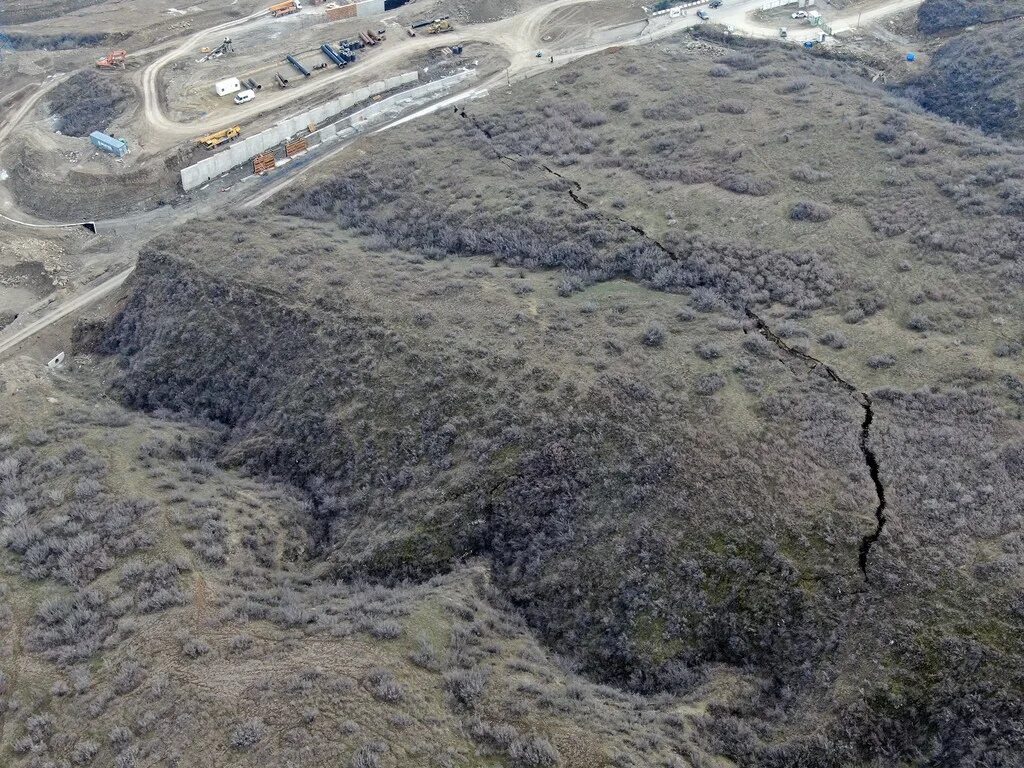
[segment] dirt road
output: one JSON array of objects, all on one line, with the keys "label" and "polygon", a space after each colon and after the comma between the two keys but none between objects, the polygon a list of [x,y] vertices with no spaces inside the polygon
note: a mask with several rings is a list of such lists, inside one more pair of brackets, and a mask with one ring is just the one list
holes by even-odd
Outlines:
[{"label": "dirt road", "polygon": [[[141,84],[144,96],[144,118],[153,132],[149,142],[170,145],[182,139],[221,129],[285,105],[333,83],[365,78],[365,71],[359,68],[339,70],[318,76],[315,81],[301,83],[275,94],[262,93],[260,99],[245,106],[233,107],[229,114],[182,122],[173,121],[164,112],[159,98],[158,85],[160,71],[176,59],[191,54],[202,39],[230,28],[263,21],[260,13],[195,34],[148,65],[142,73]],[[556,0],[502,20],[466,27],[462,40],[487,43],[499,48],[510,61],[509,70],[511,74],[535,67],[534,55],[538,48],[545,48],[547,54],[558,57],[567,51],[551,50],[541,40],[544,22],[554,12],[564,7],[588,4],[596,0]],[[372,63],[375,71],[383,70],[390,65],[405,61],[416,55],[439,47],[439,41],[431,36],[418,36],[414,38],[398,38],[386,48],[373,53]],[[695,23],[693,18],[670,19],[666,16],[662,23],[675,32]]]},{"label": "dirt road", "polygon": [[67,300],[54,309],[33,322],[5,337],[0,340],[0,354],[5,353],[27,339],[65,317],[99,300],[119,287],[134,270],[134,266],[121,272],[78,295]]},{"label": "dirt road", "polygon": [[[474,26],[469,39],[493,43],[506,51],[510,63],[507,71],[403,117],[395,118],[373,132],[378,133],[431,113],[444,106],[467,99],[513,75],[519,80],[615,45],[644,44],[674,34],[682,29],[703,22],[693,14],[672,18],[668,14],[650,20],[639,32],[623,28],[624,39],[616,39],[614,33],[599,44],[558,50],[546,49],[544,58],[537,58],[535,52],[541,47],[545,21],[558,9],[593,1],[589,0],[557,0],[501,21]],[[190,36],[185,42],[164,54],[143,70],[142,78],[145,100],[145,119],[172,144],[184,136],[225,125],[224,121],[215,119],[189,123],[177,123],[167,118],[161,108],[157,86],[159,71],[175,59],[192,50],[204,37],[257,20],[267,12],[263,11],[244,18],[216,26]],[[133,270],[133,266],[69,299],[40,318],[0,339],[0,354],[10,351],[20,343],[68,315],[100,299],[121,286]],[[717,9],[711,21],[731,25],[739,32],[755,36],[777,36],[777,29],[757,25],[748,15],[760,7],[762,0],[737,0],[727,8]],[[358,136],[298,169],[272,186],[239,201],[246,207],[254,207],[294,183],[299,176],[358,141]],[[838,31],[919,5],[924,0],[894,0],[884,5],[859,14],[853,13],[831,19],[833,30]],[[436,41],[422,37],[408,39],[377,56],[378,65],[438,46]],[[284,104],[303,94],[303,89],[297,88],[232,114],[232,122],[253,112]],[[0,130],[0,139],[4,138],[46,91],[33,96]],[[789,37],[797,40],[810,39],[818,34],[816,28],[793,30]],[[326,77],[331,80],[343,80],[349,74],[342,70]]]},{"label": "dirt road", "polygon": [[[750,37],[779,38],[779,26],[767,26],[759,23],[752,18],[752,14],[761,8],[764,0],[735,0],[724,4],[721,8],[707,11],[710,23],[717,23],[733,27],[737,33]],[[923,0],[891,0],[884,4],[861,12],[853,11],[840,12],[823,5],[819,7],[825,22],[830,26],[834,35],[854,28],[858,25],[916,7],[922,4]],[[787,26],[787,39],[798,42],[819,39],[821,31],[804,21],[795,20]]]}]

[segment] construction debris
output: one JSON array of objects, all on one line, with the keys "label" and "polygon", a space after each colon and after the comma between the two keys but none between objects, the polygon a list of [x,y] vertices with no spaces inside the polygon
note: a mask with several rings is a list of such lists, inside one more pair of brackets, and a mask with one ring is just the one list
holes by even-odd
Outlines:
[{"label": "construction debris", "polygon": [[261,175],[276,168],[276,158],[273,151],[268,151],[256,156],[253,160],[253,173]]}]

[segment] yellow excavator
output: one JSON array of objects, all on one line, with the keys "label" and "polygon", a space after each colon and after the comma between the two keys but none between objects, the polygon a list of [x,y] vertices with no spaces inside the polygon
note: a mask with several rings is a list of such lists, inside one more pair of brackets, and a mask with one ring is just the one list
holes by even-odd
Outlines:
[{"label": "yellow excavator", "polygon": [[236,125],[229,128],[206,135],[197,139],[197,143],[203,144],[208,149],[214,149],[224,143],[232,140],[241,134],[241,127]]}]

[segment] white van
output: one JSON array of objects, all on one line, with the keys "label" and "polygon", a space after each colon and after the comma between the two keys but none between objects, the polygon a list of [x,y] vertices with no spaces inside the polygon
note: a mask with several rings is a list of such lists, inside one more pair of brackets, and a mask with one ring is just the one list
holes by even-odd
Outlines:
[{"label": "white van", "polygon": [[234,100],[236,104],[242,104],[253,100],[256,94],[251,88],[240,92],[235,96]]}]

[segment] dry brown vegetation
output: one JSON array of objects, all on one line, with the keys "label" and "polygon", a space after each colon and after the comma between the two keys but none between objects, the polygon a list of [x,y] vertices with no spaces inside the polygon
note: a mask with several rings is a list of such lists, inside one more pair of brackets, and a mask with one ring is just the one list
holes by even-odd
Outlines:
[{"label": "dry brown vegetation", "polygon": [[[16,424],[5,447],[14,524],[4,562],[22,606],[8,638],[55,689],[16,680],[18,705],[3,735],[24,761],[81,750],[140,763],[177,747],[184,762],[395,765],[682,766],[1014,765],[1024,748],[1023,544],[1016,505],[1024,493],[1020,290],[1024,233],[1011,200],[1024,171],[1021,148],[942,121],[868,83],[850,66],[755,46],[711,55],[682,41],[595,57],[370,142],[268,210],[200,223],[146,247],[127,300],[113,321],[80,335],[121,366],[112,389],[133,412],[113,409],[83,433],[121,431],[101,450],[50,422]],[[102,680],[81,700],[69,695],[86,667]],[[202,722],[196,749],[168,737]],[[46,495],[56,471],[68,472],[64,496]],[[85,733],[88,711],[106,732]],[[145,653],[138,637],[162,639]]]}]

